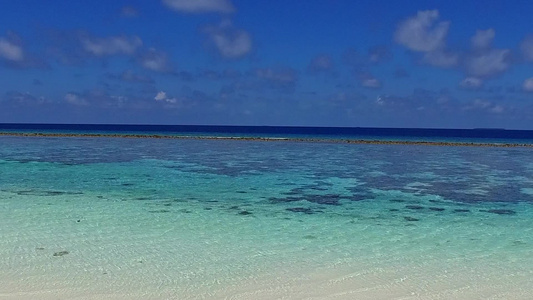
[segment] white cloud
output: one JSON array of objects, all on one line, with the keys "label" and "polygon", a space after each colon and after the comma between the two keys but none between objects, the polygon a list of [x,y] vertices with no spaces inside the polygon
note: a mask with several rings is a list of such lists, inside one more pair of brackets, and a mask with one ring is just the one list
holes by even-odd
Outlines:
[{"label": "white cloud", "polygon": [[357,78],[362,86],[368,88],[377,89],[381,87],[381,82],[370,73],[368,72],[364,72],[357,74]]},{"label": "white cloud", "polygon": [[490,48],[490,47],[495,36],[495,32],[494,29],[490,28],[491,29],[483,30],[477,30],[476,34],[471,38],[471,44],[472,48],[477,49],[485,49]]},{"label": "white cloud", "polygon": [[142,64],[142,66],[148,69],[156,71],[162,71],[164,68],[165,64],[164,64],[162,59],[158,58],[146,58],[148,59],[143,59]]},{"label": "white cloud", "polygon": [[112,37],[103,38],[87,37],[82,37],[81,40],[82,45],[85,51],[97,56],[111,55],[122,54],[131,55],[143,44],[141,39],[136,36],[131,37],[119,36]]},{"label": "white cloud", "polygon": [[459,62],[459,54],[447,50],[445,41],[449,28],[450,22],[446,21],[439,21],[439,14],[438,10],[428,10],[426,11],[420,11],[414,16],[400,23],[395,33],[395,41],[413,51],[420,52],[424,54],[421,58],[420,62],[426,64],[443,68],[450,68],[456,66]]},{"label": "white cloud", "polygon": [[140,57],[140,64],[145,68],[153,71],[160,72],[166,72],[172,69],[165,53],[156,50],[152,48]]},{"label": "white cloud", "polygon": [[529,35],[522,41],[521,45],[521,49],[525,60],[531,62],[533,62],[533,35]]},{"label": "white cloud", "polygon": [[380,88],[381,86],[381,84],[379,80],[375,78],[367,78],[369,79],[364,79],[361,81],[361,85],[368,88]]},{"label": "white cloud", "polygon": [[505,111],[503,110],[505,110],[503,106],[499,105],[496,105],[492,107],[489,111],[493,113],[501,113]]},{"label": "white cloud", "polygon": [[232,13],[235,9],[233,5],[230,0],[163,0],[163,3],[167,6],[177,11],[188,13],[206,13],[210,12],[225,13]]},{"label": "white cloud", "polygon": [[483,80],[480,79],[475,77],[467,77],[460,82],[460,86],[463,88],[468,89],[476,89],[480,88],[483,84]]},{"label": "white cloud", "polygon": [[37,105],[49,103],[51,102],[43,96],[38,97],[26,92],[10,91],[12,92],[8,92],[3,96],[5,97],[0,98],[0,102],[5,101],[19,104],[30,105]]},{"label": "white cloud", "polygon": [[165,100],[167,97],[166,93],[162,91],[158,92],[157,95],[153,98],[157,101]]},{"label": "white cloud", "polygon": [[66,102],[73,105],[84,106],[88,105],[88,102],[83,98],[73,93],[67,93],[64,98]]},{"label": "white cloud", "polygon": [[7,60],[18,62],[22,61],[24,58],[23,51],[21,47],[12,43],[9,41],[2,38],[0,38],[0,57],[1,57]]},{"label": "white cloud", "polygon": [[161,102],[164,102],[172,104],[176,104],[178,101],[178,99],[174,98],[168,98],[167,94],[165,92],[161,91],[159,92],[158,92],[154,98],[154,100]]},{"label": "white cloud", "polygon": [[384,96],[383,98],[380,94],[379,96],[377,96],[375,103],[380,106],[386,105],[385,104]]},{"label": "white cloud", "polygon": [[533,92],[533,77],[532,77],[525,80],[524,81],[522,87],[524,91],[529,92]]},{"label": "white cloud", "polygon": [[446,68],[452,67],[458,64],[459,60],[459,55],[453,53],[437,50],[438,51],[428,52],[423,56],[422,61],[423,62],[428,64],[431,65],[439,67]]},{"label": "white cloud", "polygon": [[497,75],[506,71],[510,66],[510,50],[506,49],[492,49],[490,50],[470,57],[465,61],[465,65],[467,73],[473,76],[481,78],[485,78]]},{"label": "white cloud", "polygon": [[449,22],[437,22],[439,18],[439,14],[438,10],[428,10],[426,11],[419,11],[416,16],[410,18],[400,23],[394,37],[396,42],[409,48],[410,50],[422,52],[429,52],[434,51],[443,47],[445,43],[445,39],[449,28]]},{"label": "white cloud", "polygon": [[476,99],[472,102],[462,108],[465,111],[473,110],[482,111],[498,114],[506,111],[506,109],[503,105],[496,104],[490,101],[477,98],[479,99]]},{"label": "white cloud", "polygon": [[252,49],[252,40],[250,34],[244,30],[235,28],[229,21],[224,21],[216,26],[208,26],[205,31],[208,35],[210,40],[215,46],[219,53],[224,57],[233,59],[242,57],[249,53]]}]

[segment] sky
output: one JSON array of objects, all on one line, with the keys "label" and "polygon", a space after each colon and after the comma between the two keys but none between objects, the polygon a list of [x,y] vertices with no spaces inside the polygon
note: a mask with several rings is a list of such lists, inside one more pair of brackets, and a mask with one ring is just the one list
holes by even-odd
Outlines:
[{"label": "sky", "polygon": [[456,128],[488,128],[533,129],[533,1],[485,1],[309,0],[305,1],[257,0],[108,0],[78,1],[4,0],[0,9],[0,123],[39,123],[229,125]]}]

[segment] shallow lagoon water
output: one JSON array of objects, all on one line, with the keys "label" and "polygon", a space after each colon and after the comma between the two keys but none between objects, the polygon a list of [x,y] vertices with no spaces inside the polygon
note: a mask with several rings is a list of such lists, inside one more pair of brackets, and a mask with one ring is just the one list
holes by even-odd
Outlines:
[{"label": "shallow lagoon water", "polygon": [[[433,147],[410,145],[376,145],[208,140],[161,140],[149,139],[0,137],[0,258],[0,296],[10,300],[62,295],[66,298],[185,299],[253,298],[257,291],[297,292],[299,284],[318,280],[336,290],[349,292],[378,290],[397,298],[457,299],[526,298],[533,290],[533,159],[528,148]],[[312,296],[301,290],[298,299]]]}]

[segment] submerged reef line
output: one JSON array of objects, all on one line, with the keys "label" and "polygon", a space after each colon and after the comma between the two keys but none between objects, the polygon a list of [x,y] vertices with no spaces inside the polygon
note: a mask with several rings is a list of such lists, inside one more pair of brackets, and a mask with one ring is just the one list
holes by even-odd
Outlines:
[{"label": "submerged reef line", "polygon": [[523,143],[491,143],[469,142],[433,141],[388,140],[343,139],[300,138],[298,137],[269,137],[235,136],[196,136],[176,135],[154,134],[111,134],[89,133],[42,133],[10,132],[0,132],[0,136],[29,137],[44,137],[103,138],[113,138],[170,139],[205,140],[228,140],[251,141],[259,141],[274,142],[279,141],[298,142],[321,143],[361,144],[398,145],[413,145],[436,146],[459,146],[482,147],[526,147],[533,148],[533,144]]}]

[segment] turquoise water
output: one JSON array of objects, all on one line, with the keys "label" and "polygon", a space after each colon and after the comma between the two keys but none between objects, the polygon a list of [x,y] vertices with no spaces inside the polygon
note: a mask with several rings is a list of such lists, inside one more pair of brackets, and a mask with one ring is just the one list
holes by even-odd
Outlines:
[{"label": "turquoise water", "polygon": [[[297,291],[296,285],[322,278],[319,282],[336,290],[387,290],[396,298],[459,299],[527,299],[533,289],[533,157],[529,148],[432,147],[412,145],[378,145],[208,140],[166,140],[156,139],[0,137],[0,283],[0,298],[13,299],[56,297],[89,299],[152,299],[216,299],[227,297],[254,299],[243,286],[282,293],[282,288],[291,283],[285,292]],[[310,296],[301,291],[300,300]]]}]

